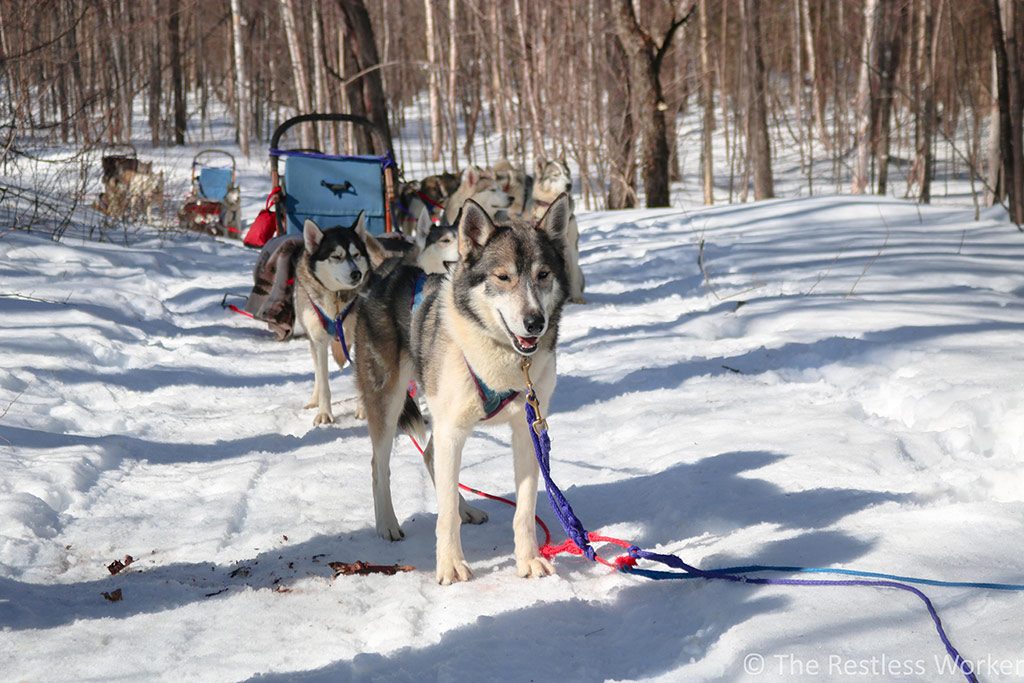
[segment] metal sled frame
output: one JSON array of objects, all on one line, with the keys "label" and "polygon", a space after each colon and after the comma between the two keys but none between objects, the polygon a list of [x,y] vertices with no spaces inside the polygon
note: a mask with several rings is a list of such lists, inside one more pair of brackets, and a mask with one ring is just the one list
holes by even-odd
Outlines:
[{"label": "metal sled frame", "polygon": [[[325,114],[314,113],[292,117],[278,126],[271,139],[270,157],[272,186],[283,188],[276,215],[279,234],[300,233],[305,219],[313,219],[324,228],[352,223],[361,210],[366,212],[368,233],[379,234],[394,230],[391,209],[394,193],[396,163],[391,149],[387,147],[383,134],[375,124],[363,117],[346,114]],[[349,123],[369,129],[381,155],[329,155],[316,150],[279,148],[279,143],[286,132],[297,125],[316,122]],[[287,157],[283,179],[279,169],[280,157]]]}]

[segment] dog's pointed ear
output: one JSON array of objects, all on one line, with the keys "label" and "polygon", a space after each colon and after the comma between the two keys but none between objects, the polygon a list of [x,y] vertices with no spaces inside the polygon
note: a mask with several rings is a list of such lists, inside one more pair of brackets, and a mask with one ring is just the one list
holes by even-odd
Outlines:
[{"label": "dog's pointed ear", "polygon": [[415,229],[417,241],[419,241],[422,234],[424,241],[433,224],[430,206],[424,206],[423,210],[419,215]]},{"label": "dog's pointed ear", "polygon": [[323,232],[316,222],[311,219],[306,219],[303,228],[303,234],[306,251],[311,254],[317,251],[322,240],[323,236]]},{"label": "dog's pointed ear", "polygon": [[370,263],[372,269],[375,269],[387,260],[388,256],[388,251],[377,238],[369,234],[365,234],[362,238],[366,247],[367,253]]},{"label": "dog's pointed ear", "polygon": [[564,240],[567,232],[568,224],[571,214],[571,208],[568,194],[562,193],[552,203],[536,226],[537,229],[547,234],[551,239]]},{"label": "dog's pointed ear", "polygon": [[542,176],[546,165],[546,160],[541,156],[535,156],[535,170],[537,177]]},{"label": "dog's pointed ear", "polygon": [[366,231],[366,213],[363,209],[358,215],[354,224],[351,226],[358,236],[365,241],[368,235]]},{"label": "dog's pointed ear", "polygon": [[458,227],[458,246],[460,257],[465,258],[481,248],[489,239],[495,228],[491,219],[483,208],[470,198],[465,203],[457,219]]}]

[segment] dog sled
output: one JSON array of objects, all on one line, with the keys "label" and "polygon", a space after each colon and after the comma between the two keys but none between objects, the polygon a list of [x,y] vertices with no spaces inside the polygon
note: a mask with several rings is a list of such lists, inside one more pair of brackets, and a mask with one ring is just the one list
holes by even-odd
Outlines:
[{"label": "dog sled", "polygon": [[153,173],[152,163],[139,160],[135,148],[127,144],[125,152],[105,154],[101,159],[102,179],[103,191],[99,195],[94,205],[97,210],[113,218],[120,219],[133,219],[145,215],[150,216],[155,208],[162,206],[164,195],[164,179],[162,173]]},{"label": "dog sled", "polygon": [[[284,211],[277,211],[278,234],[299,234],[306,219],[312,219],[323,227],[351,224],[362,210],[366,213],[368,232],[377,235],[394,230],[390,205],[394,195],[396,164],[392,150],[386,146],[385,139],[379,128],[366,118],[347,114],[307,114],[288,119],[277,128],[271,139],[270,159],[272,187],[280,189],[278,203]],[[377,154],[333,155],[314,150],[285,148],[279,145],[285,134],[296,125],[322,123],[349,123],[367,129],[377,148]],[[284,174],[279,168],[284,158]]]},{"label": "dog sled", "polygon": [[191,230],[217,235],[225,235],[237,238],[241,236],[240,215],[240,193],[236,181],[236,162],[234,156],[228,152],[217,149],[205,149],[195,155],[192,162],[190,188],[183,205],[178,213],[179,225],[184,230]]},{"label": "dog sled", "polygon": [[[269,151],[272,188],[265,208],[256,219],[245,238],[245,245],[263,248],[254,270],[254,288],[242,308],[222,302],[227,308],[267,323],[279,339],[291,338],[294,319],[292,303],[295,263],[301,252],[303,226],[306,220],[312,220],[323,228],[353,225],[360,213],[364,213],[366,230],[370,235],[381,236],[395,231],[392,212],[397,164],[379,128],[367,119],[349,114],[314,114],[293,117],[282,123],[273,134]],[[285,147],[282,142],[287,132],[298,125],[349,123],[366,129],[376,148],[375,153],[354,155],[334,155],[317,150]]]}]

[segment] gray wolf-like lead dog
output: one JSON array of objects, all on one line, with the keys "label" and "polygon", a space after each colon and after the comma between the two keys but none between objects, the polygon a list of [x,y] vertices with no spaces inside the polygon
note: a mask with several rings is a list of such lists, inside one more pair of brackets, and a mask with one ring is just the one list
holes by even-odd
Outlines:
[{"label": "gray wolf-like lead dog", "polygon": [[[540,158],[536,161],[537,175],[533,183],[528,215],[536,219],[544,215],[553,201],[562,194],[571,192],[572,184],[572,177],[568,166],[564,160],[543,162]],[[579,233],[576,219],[573,214],[570,219],[566,237],[567,249],[566,253],[569,282],[569,300],[573,303],[582,304],[586,303],[583,295],[585,284],[584,276],[579,265]]]},{"label": "gray wolf-like lead dog", "polygon": [[[357,298],[375,264],[383,261],[386,253],[378,242],[365,232],[365,215],[362,211],[350,227],[335,227],[323,230],[312,220],[305,220],[303,233],[305,248],[299,256],[295,274],[294,305],[296,319],[301,321],[308,337],[313,360],[315,381],[312,396],[305,408],[318,408],[313,423],[317,426],[334,422],[329,382],[328,351],[338,339],[337,326],[341,325],[347,346],[353,338]],[[337,361],[343,365],[345,351]]]},{"label": "gray wolf-like lead dog", "polygon": [[[436,578],[441,585],[468,579],[472,576],[461,547],[461,523],[481,523],[487,515],[465,503],[457,489],[463,447],[474,426],[485,419],[511,425],[516,498],[513,525],[517,574],[525,578],[552,574],[553,567],[539,552],[534,522],[538,472],[524,406],[522,359],[529,359],[542,410],[546,412],[555,384],[555,349],[561,312],[567,293],[564,238],[570,216],[570,201],[566,195],[555,200],[540,221],[529,221],[515,217],[492,219],[478,203],[468,199],[458,224],[458,259],[449,275],[424,276],[418,269],[401,265],[371,284],[362,300],[356,327],[356,379],[366,411],[373,448],[372,473],[377,534],[393,541],[403,538],[391,501],[389,460],[399,423],[422,438],[425,428],[416,402],[405,394],[409,380],[416,378],[432,415],[433,434],[426,450],[426,463],[435,483],[438,505],[436,533]],[[413,312],[412,304],[420,295],[423,299]]]}]

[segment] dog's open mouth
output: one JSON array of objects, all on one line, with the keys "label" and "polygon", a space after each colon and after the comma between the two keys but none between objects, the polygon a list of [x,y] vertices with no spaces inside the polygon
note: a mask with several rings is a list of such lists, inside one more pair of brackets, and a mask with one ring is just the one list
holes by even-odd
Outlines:
[{"label": "dog's open mouth", "polygon": [[536,350],[539,337],[524,337],[516,335],[513,335],[516,348],[520,353],[528,355],[533,353]]},{"label": "dog's open mouth", "polygon": [[512,341],[514,347],[519,354],[528,356],[533,354],[538,348],[539,337],[535,336],[520,336],[513,333],[505,321],[503,317],[499,316],[504,326]]}]

